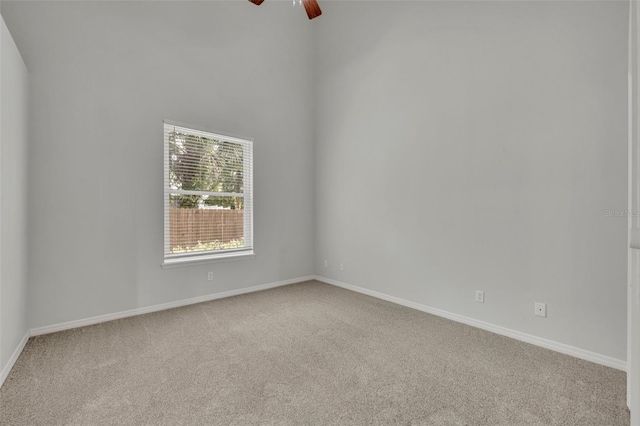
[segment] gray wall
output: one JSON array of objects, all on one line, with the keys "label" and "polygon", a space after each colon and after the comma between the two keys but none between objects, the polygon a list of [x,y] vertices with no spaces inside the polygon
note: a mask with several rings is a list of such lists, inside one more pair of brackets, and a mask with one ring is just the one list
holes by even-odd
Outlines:
[{"label": "gray wall", "polygon": [[[604,212],[626,210],[627,166],[627,44],[628,2],[486,2],[326,2],[317,35],[318,47],[316,149],[316,270],[322,276],[624,360],[626,356],[626,217],[607,217]],[[534,300],[548,303],[548,319],[533,316]],[[474,302],[475,289],[486,291],[485,304]]]},{"label": "gray wall", "polygon": [[[312,30],[300,9],[277,1],[258,7],[246,2],[3,2],[2,12],[29,67],[32,91],[29,204],[30,248],[30,327],[38,327],[313,274],[313,160],[311,103],[313,92],[311,62]],[[254,138],[254,237],[256,258],[163,270],[163,118]],[[214,271],[214,282],[207,281],[207,271]]]},{"label": "gray wall", "polygon": [[28,330],[27,315],[27,237],[26,233],[27,173],[26,163],[27,157],[28,73],[21,56],[5,24],[4,19],[0,18],[0,192],[0,371],[4,371],[9,360]]},{"label": "gray wall", "polygon": [[[258,8],[247,2],[2,2],[2,11],[30,70],[32,108],[29,159],[30,327],[36,327],[307,275],[313,273],[621,359],[625,358],[626,217],[606,217],[605,213],[626,209],[626,78],[627,8],[623,2],[371,2],[323,2],[323,17],[309,23],[301,7],[270,0]],[[255,260],[162,270],[162,118],[255,137]],[[548,319],[533,317],[533,301],[548,303]],[[474,303],[475,289],[486,291],[486,304]],[[215,282],[205,281],[208,270],[215,271]]]}]

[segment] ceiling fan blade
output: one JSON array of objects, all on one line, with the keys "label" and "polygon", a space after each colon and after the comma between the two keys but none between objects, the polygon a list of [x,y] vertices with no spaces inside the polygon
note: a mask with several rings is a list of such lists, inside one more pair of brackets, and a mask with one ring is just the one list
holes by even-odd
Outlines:
[{"label": "ceiling fan blade", "polygon": [[317,0],[302,0],[302,2],[309,18],[309,19],[313,19],[321,15],[323,13],[322,12],[318,4]]},{"label": "ceiling fan blade", "polygon": [[260,5],[262,4],[264,0],[248,0],[252,3],[259,6]]}]

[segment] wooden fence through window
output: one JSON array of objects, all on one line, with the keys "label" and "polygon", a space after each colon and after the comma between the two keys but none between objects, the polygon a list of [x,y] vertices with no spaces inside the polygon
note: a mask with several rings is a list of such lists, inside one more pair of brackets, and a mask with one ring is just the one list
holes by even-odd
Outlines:
[{"label": "wooden fence through window", "polygon": [[179,246],[183,248],[196,246],[198,242],[205,243],[216,241],[224,243],[234,240],[239,240],[243,238],[244,226],[243,222],[244,220],[243,210],[204,209],[170,208],[170,247],[174,247]]}]

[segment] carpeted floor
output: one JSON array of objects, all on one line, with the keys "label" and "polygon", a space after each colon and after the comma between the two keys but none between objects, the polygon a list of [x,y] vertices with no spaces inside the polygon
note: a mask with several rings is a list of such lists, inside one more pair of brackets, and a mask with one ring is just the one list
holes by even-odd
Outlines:
[{"label": "carpeted floor", "polygon": [[444,425],[628,425],[629,417],[625,402],[625,373],[359,294],[313,281],[33,338],[31,339],[0,392],[0,425],[93,425],[398,424]]}]

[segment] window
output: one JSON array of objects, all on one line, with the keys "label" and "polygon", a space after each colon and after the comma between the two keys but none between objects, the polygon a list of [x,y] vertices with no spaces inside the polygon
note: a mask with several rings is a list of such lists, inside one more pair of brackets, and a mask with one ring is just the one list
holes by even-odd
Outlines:
[{"label": "window", "polygon": [[199,260],[226,259],[238,256],[253,254],[252,141],[192,129],[164,122],[164,265],[177,264]]}]

